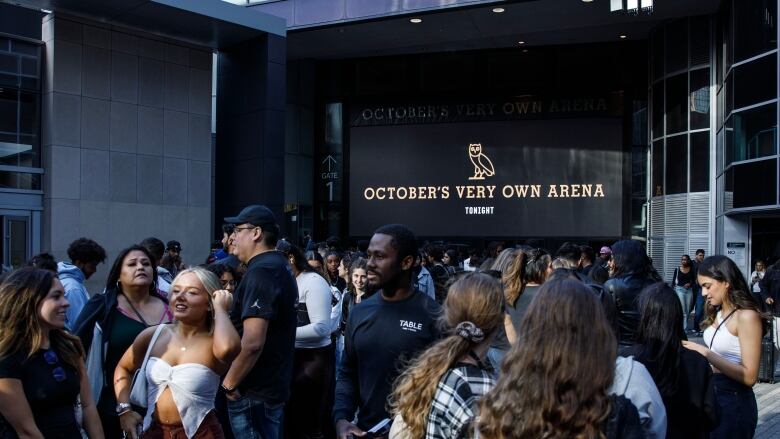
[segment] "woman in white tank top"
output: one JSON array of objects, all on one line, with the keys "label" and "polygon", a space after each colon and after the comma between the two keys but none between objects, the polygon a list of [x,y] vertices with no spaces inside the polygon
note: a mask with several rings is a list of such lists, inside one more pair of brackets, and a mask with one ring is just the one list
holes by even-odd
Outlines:
[{"label": "woman in white tank top", "polygon": [[[221,287],[219,279],[212,273],[202,268],[192,268],[180,272],[171,285],[169,300],[175,323],[158,330],[157,326],[148,328],[141,333],[121,359],[114,375],[114,387],[118,403],[117,410],[126,439],[137,439],[139,429],[143,430],[142,437],[152,439],[184,435],[190,439],[225,438],[214,410],[214,402],[220,383],[220,377],[226,373],[231,363],[240,351],[240,338],[228,316],[233,296]],[[150,343],[152,344],[146,368],[148,407],[145,420],[133,410],[129,403],[133,373],[141,366]]]},{"label": "woman in white tank top", "polygon": [[698,281],[706,301],[706,317],[701,325],[706,328],[704,335],[705,346],[692,342],[683,342],[684,346],[700,353],[709,361],[713,369],[716,396],[722,412],[720,425],[709,434],[712,439],[726,438],[731,439],[752,438],[757,424],[757,404],[751,387],[757,382],[760,354],[763,316],[758,304],[752,295],[743,275],[734,262],[726,256],[714,255],[705,259],[698,267]]}]

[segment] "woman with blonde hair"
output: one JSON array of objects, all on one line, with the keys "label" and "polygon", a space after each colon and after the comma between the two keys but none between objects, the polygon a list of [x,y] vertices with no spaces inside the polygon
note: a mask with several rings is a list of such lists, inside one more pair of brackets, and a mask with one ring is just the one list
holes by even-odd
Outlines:
[{"label": "woman with blonde hair", "polygon": [[65,331],[66,313],[69,306],[61,283],[51,271],[29,267],[24,267],[10,274],[0,286],[0,414],[0,437],[55,438],[81,439],[81,433],[73,409],[80,397],[83,416],[83,426],[90,439],[100,438],[104,436],[87,377],[83,350],[79,339]]},{"label": "woman with blonde hair", "polygon": [[[183,434],[190,438],[224,438],[223,432],[214,410],[214,402],[220,383],[220,377],[226,373],[232,361],[240,351],[240,338],[227,314],[232,302],[232,295],[221,287],[220,281],[212,272],[200,267],[182,270],[172,282],[170,292],[170,303],[174,319],[174,324],[151,327],[140,333],[131,347],[125,353],[114,372],[114,385],[121,427],[126,437],[136,439],[138,427],[142,424],[143,437],[155,439]],[[148,389],[148,408],[144,419],[129,404],[132,375],[142,364],[148,351],[148,358],[145,373]]]},{"label": "woman with blonde hair", "polygon": [[454,282],[450,287],[444,304],[443,323],[449,334],[418,356],[396,381],[390,404],[395,417],[389,438],[455,438],[470,437],[473,432],[472,424],[478,401],[494,384],[492,372],[486,357],[490,341],[503,322],[503,297],[501,285],[491,276],[481,273],[469,273]]},{"label": "woman with blonde hair", "polygon": [[607,394],[614,378],[617,343],[601,305],[589,288],[578,281],[565,279],[551,281],[544,284],[529,307],[521,323],[517,341],[503,362],[501,376],[493,389],[482,398],[478,427],[480,436],[489,439],[528,438],[644,438],[637,410],[626,397]]}]

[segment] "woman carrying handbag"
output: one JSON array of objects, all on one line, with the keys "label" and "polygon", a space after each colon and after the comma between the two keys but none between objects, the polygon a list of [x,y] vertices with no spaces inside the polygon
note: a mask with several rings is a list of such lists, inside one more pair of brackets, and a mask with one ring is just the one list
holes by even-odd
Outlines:
[{"label": "woman carrying handbag", "polygon": [[[214,409],[214,402],[221,378],[240,351],[240,338],[227,314],[232,302],[232,295],[221,287],[219,279],[207,270],[199,267],[181,271],[172,283],[169,297],[175,323],[146,329],[137,338],[121,359],[114,374],[114,388],[118,405],[121,428],[126,438],[136,439],[140,436],[155,439],[183,434],[190,439],[225,438]],[[147,407],[145,419],[134,411],[132,403]],[[133,374],[139,370],[137,376],[133,380]]]},{"label": "woman carrying handbag", "polygon": [[[117,412],[117,406],[111,381],[117,364],[124,353],[142,331],[151,326],[170,321],[171,315],[166,300],[159,295],[156,288],[157,274],[154,260],[146,248],[136,245],[124,249],[117,257],[109,273],[105,293],[94,295],[88,302],[76,320],[74,334],[81,339],[83,346],[89,346],[87,368],[96,398],[97,408],[106,438],[117,439],[122,435]],[[101,338],[95,341],[96,336]]]}]

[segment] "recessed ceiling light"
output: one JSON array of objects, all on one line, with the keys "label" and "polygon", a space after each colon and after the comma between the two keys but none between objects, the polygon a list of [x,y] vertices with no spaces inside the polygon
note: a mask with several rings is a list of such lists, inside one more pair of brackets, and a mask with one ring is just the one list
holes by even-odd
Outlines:
[{"label": "recessed ceiling light", "polygon": [[626,39],[628,37],[625,35],[620,35],[621,40],[622,39]]},{"label": "recessed ceiling light", "polygon": [[497,7],[492,9],[492,12],[497,13],[501,13],[505,12],[505,9],[501,7]]},{"label": "recessed ceiling light", "polygon": [[418,24],[422,22],[422,19],[420,18],[411,18],[410,21],[411,23]]},{"label": "recessed ceiling light", "polygon": [[525,41],[518,41],[518,44],[521,45],[525,44]]},{"label": "recessed ceiling light", "polygon": [[581,0],[584,2],[589,3],[593,1],[594,0]]}]

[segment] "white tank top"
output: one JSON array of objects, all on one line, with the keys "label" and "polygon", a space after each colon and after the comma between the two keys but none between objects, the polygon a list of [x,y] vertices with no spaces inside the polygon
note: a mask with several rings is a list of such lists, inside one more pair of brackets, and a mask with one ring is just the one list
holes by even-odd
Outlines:
[{"label": "white tank top", "polygon": [[146,376],[148,384],[147,396],[148,408],[143,427],[145,432],[150,426],[152,419],[152,413],[159,397],[168,386],[171,390],[172,396],[181,418],[183,427],[188,438],[193,438],[201,423],[208,413],[214,409],[214,402],[219,387],[220,379],[219,375],[206,366],[196,363],[185,363],[173,366],[158,357],[149,357],[146,370]]},{"label": "white tank top", "polygon": [[[719,310],[715,322],[704,331],[703,338],[707,346],[711,346],[711,350],[724,358],[730,362],[737,364],[742,364],[739,338],[731,333],[728,329],[728,322],[722,324],[719,330],[715,333],[718,326],[721,322],[722,314]],[[715,338],[713,342],[713,335]]]}]

